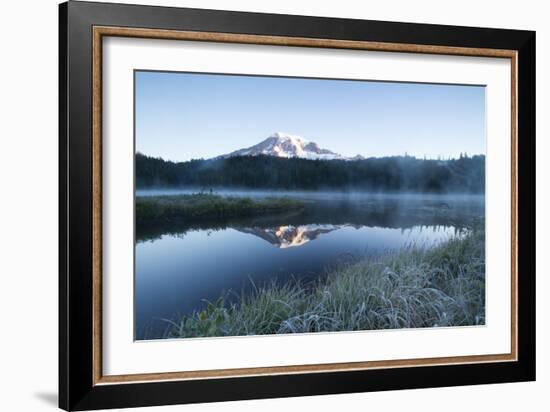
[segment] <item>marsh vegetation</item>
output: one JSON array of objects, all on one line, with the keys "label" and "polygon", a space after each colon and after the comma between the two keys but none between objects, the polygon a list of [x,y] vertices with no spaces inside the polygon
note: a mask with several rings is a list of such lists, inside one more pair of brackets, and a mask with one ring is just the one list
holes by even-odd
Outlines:
[{"label": "marsh vegetation", "polygon": [[156,196],[138,197],[135,203],[137,224],[155,224],[163,222],[191,222],[209,219],[225,219],[237,217],[244,217],[269,214],[302,209],[305,205],[300,200],[283,197],[270,197],[258,199],[234,196],[224,197],[211,193],[197,193],[166,196]]}]

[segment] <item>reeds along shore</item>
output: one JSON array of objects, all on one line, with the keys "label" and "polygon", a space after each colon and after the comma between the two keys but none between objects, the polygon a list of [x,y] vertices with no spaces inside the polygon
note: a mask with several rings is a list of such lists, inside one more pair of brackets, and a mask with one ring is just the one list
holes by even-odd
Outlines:
[{"label": "reeds along shore", "polygon": [[247,197],[223,197],[218,195],[205,193],[198,194],[165,196],[155,196],[137,197],[135,202],[136,210],[136,223],[143,223],[190,220],[225,218],[259,215],[303,208],[303,201],[287,198],[270,198],[254,199]]},{"label": "reeds along shore", "polygon": [[297,281],[284,284],[271,283],[255,287],[252,293],[243,293],[232,300],[223,295],[215,302],[209,303],[205,309],[169,322],[166,338],[252,335],[369,330],[452,326],[482,325],[485,321],[485,244],[483,224],[478,224],[466,234],[452,238],[434,247],[412,246],[379,256],[366,258],[333,270],[327,276],[313,284],[306,285]]}]

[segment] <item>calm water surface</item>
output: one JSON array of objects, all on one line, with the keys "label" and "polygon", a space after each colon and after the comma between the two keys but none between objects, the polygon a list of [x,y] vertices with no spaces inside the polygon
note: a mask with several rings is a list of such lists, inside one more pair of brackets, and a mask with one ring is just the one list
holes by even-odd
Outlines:
[{"label": "calm water surface", "polygon": [[[189,314],[204,307],[207,301],[215,300],[224,293],[245,293],[257,285],[271,281],[284,282],[294,278],[306,281],[314,280],[336,266],[364,256],[383,253],[414,244],[430,247],[450,237],[465,233],[472,222],[484,215],[484,196],[406,195],[385,195],[326,193],[280,193],[276,196],[289,196],[302,199],[306,204],[305,210],[277,215],[227,221],[137,228],[135,284],[136,339],[161,339],[168,325],[163,319],[173,319],[178,314]],[[176,194],[159,191],[138,191],[138,195]],[[274,196],[268,192],[246,192],[248,196]],[[241,195],[245,193],[227,191],[221,195]]]}]

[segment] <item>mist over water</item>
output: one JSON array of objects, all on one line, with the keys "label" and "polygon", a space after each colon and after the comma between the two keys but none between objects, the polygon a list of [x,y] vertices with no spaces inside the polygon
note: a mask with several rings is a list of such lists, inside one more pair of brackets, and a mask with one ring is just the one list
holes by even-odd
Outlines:
[{"label": "mist over water", "polygon": [[211,189],[186,187],[182,188],[160,187],[136,189],[136,197],[186,195],[200,193],[210,193],[227,197],[236,196],[240,197],[243,196],[255,198],[270,197],[289,197],[303,199],[346,199],[352,201],[358,200],[381,199],[393,199],[403,202],[411,201],[448,200],[453,202],[460,201],[471,202],[484,201],[484,194],[461,193],[407,193],[399,192],[395,193],[346,190],[340,191],[328,190],[324,191],[274,190],[259,190],[224,188],[215,188]]},{"label": "mist over water", "polygon": [[[190,314],[205,307],[207,301],[213,301],[226,292],[239,294],[270,281],[284,282],[294,278],[307,282],[323,276],[332,268],[365,256],[381,254],[410,245],[433,246],[451,237],[465,235],[475,221],[483,218],[485,211],[484,195],[390,194],[376,194],[360,192],[314,192],[223,190],[214,190],[215,194],[222,196],[273,197],[289,197],[304,201],[305,209],[270,215],[200,222],[156,224],[136,228],[136,339],[153,339],[162,337],[168,325],[163,319],[173,319],[176,314]],[[198,193],[196,189],[159,189],[137,190],[136,196],[154,196]]]}]

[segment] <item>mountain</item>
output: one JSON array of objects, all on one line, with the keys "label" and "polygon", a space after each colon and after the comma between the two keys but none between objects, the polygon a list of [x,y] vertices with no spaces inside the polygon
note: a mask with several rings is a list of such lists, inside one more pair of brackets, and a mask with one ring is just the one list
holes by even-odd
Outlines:
[{"label": "mountain", "polygon": [[309,141],[301,137],[280,132],[276,132],[261,142],[253,146],[235,151],[225,155],[219,156],[219,158],[227,158],[239,156],[255,156],[262,155],[279,157],[284,158],[299,158],[315,160],[345,160],[346,158],[341,155],[326,149],[321,148],[314,142]]}]

